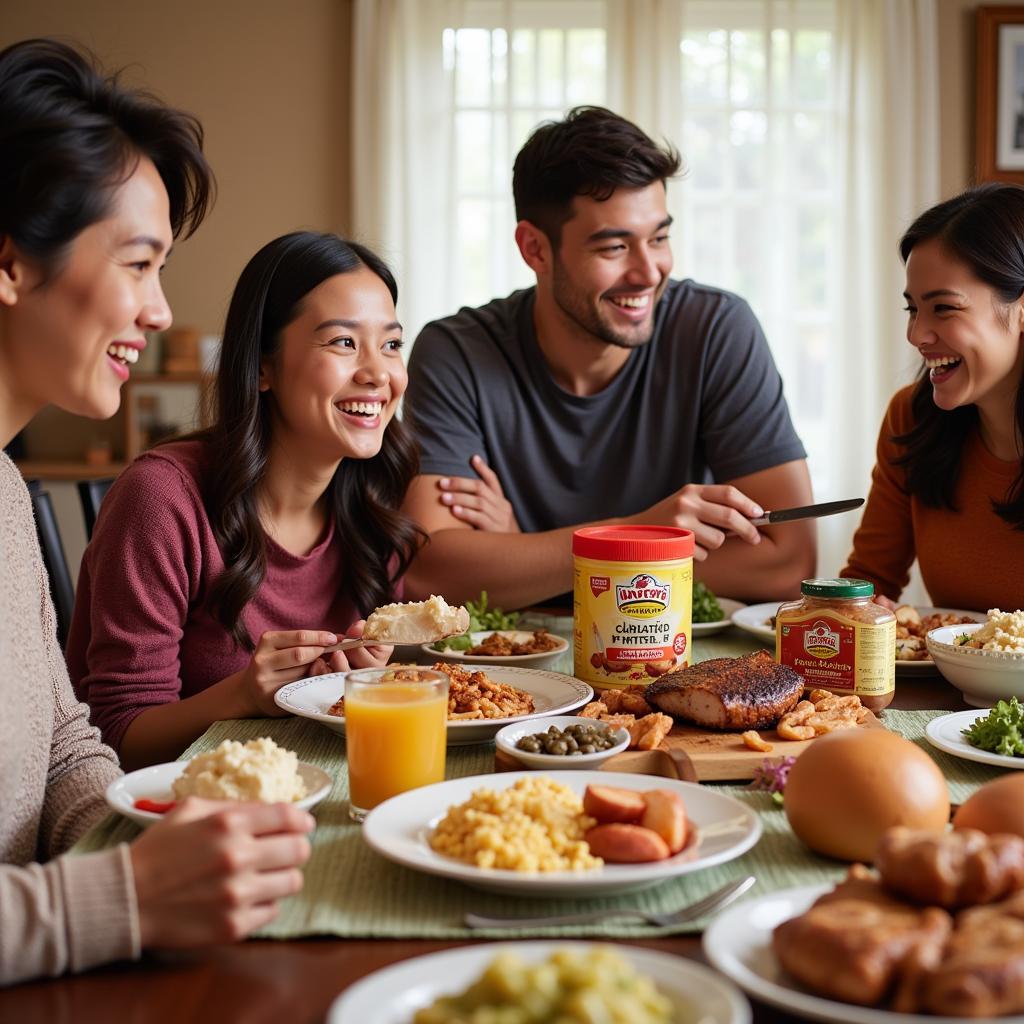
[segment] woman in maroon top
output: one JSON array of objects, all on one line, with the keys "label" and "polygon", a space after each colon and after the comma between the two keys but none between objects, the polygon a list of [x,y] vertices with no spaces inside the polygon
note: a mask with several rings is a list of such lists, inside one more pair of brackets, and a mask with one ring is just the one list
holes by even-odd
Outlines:
[{"label": "woman in maroon top", "polygon": [[400,594],[399,581],[420,534],[396,509],[416,469],[415,449],[394,413],[407,384],[394,280],[386,265],[368,249],[332,235],[298,232],[276,239],[254,256],[241,275],[228,312],[216,385],[217,411],[212,429],[145,453],[119,477],[106,497],[81,570],[67,652],[70,676],[105,737],[129,768],[170,760],[216,720],[280,714],[272,698],[281,685],[313,672],[384,664],[392,649],[371,647],[321,657],[340,635],[360,636],[365,614]]}]

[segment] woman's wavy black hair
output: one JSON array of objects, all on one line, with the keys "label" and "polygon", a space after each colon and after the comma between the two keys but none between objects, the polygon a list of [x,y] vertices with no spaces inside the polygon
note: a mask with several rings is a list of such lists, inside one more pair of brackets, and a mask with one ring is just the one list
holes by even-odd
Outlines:
[{"label": "woman's wavy black hair", "polygon": [[[255,647],[240,615],[261,584],[266,572],[266,540],[258,509],[258,490],[267,466],[272,431],[268,392],[259,389],[261,363],[275,354],[282,330],[296,318],[303,298],[326,279],[366,267],[381,279],[397,302],[397,285],[387,265],[369,249],[331,234],[296,232],[278,238],[263,247],[248,263],[236,284],[227,315],[215,387],[213,427],[199,435],[207,445],[208,469],[204,483],[204,501],[226,568],[211,588],[211,602],[219,620],[245,650]],[[385,428],[381,451],[370,459],[345,459],[337,469],[327,491],[328,507],[335,520],[337,541],[342,545],[344,574],[339,586],[363,616],[394,598],[395,583],[404,573],[424,534],[397,510],[418,468],[418,450],[397,415]]]},{"label": "woman's wavy black hair", "polygon": [[67,44],[48,39],[29,39],[0,51],[0,238],[9,237],[25,255],[37,262],[49,279],[58,271],[71,243],[80,232],[109,215],[116,188],[131,176],[141,156],[152,160],[167,190],[174,237],[187,237],[199,226],[213,200],[213,174],[203,154],[203,130],[195,117],[168,107],[148,93],[120,86],[117,74],[105,75],[93,59]]},{"label": "woman's wavy black hair", "polygon": [[[999,301],[1008,306],[1024,296],[1024,188],[1008,184],[986,182],[929,209],[915,220],[900,241],[900,252],[905,264],[916,245],[934,239],[954,258],[968,266],[977,278],[992,288]],[[923,369],[912,394],[913,429],[892,439],[906,450],[896,463],[905,467],[908,491],[927,506],[955,509],[955,492],[965,445],[978,421],[978,409],[972,405],[945,411],[935,406],[927,369]],[[995,513],[1017,529],[1024,529],[1024,459],[1019,474],[1003,500],[992,502]],[[1019,437],[1024,437],[1024,379],[1018,383],[1015,402],[1015,422]]]}]

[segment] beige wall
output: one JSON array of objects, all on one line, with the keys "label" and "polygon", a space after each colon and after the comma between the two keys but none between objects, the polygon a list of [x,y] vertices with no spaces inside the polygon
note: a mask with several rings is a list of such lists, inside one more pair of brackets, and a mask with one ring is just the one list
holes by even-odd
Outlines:
[{"label": "beige wall", "polygon": [[[975,69],[975,10],[980,4],[974,0],[938,0],[939,57],[940,71],[940,184],[942,197],[954,194],[972,183],[974,171]],[[984,6],[1011,6],[1019,4],[1021,0],[986,0]]]},{"label": "beige wall", "polygon": [[109,67],[130,66],[126,77],[132,84],[144,84],[167,102],[197,114],[206,130],[207,153],[219,181],[218,203],[196,236],[177,248],[165,273],[165,284],[177,325],[193,325],[205,332],[219,333],[232,287],[245,261],[264,243],[279,234],[302,227],[345,232],[350,207],[348,162],[350,34],[351,0],[175,0],[159,3],[153,0],[0,0],[0,46],[34,35],[53,35],[85,43]]}]

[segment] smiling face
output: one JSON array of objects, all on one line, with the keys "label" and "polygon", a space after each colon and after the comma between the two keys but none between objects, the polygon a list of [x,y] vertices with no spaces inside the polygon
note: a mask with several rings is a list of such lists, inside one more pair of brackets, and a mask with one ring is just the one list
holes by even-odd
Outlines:
[{"label": "smiling face", "polygon": [[668,231],[671,219],[667,214],[665,184],[657,182],[640,189],[617,189],[608,200],[600,201],[580,195],[573,200],[573,217],[563,225],[560,244],[554,256],[550,285],[552,299],[566,319],[598,341],[628,349],[647,344],[653,333],[655,305],[667,286],[672,260]]},{"label": "smiling face", "polygon": [[944,411],[973,404],[995,410],[1011,408],[1024,370],[1022,301],[1006,306],[992,288],[980,280],[966,264],[956,259],[935,239],[919,243],[911,252],[906,265],[907,287],[905,294],[909,315],[907,338],[920,352],[929,370],[935,404]]},{"label": "smiling face", "polygon": [[152,162],[143,157],[129,179],[115,189],[110,216],[84,229],[73,241],[60,269],[47,280],[42,268],[14,252],[3,265],[6,287],[0,297],[3,319],[0,357],[13,392],[32,409],[52,403],[74,414],[97,418],[111,417],[119,407],[121,387],[146,344],[145,331],[167,329],[171,316],[158,276],[172,242],[167,192]]},{"label": "smiling face", "polygon": [[298,316],[282,330],[276,354],[262,366],[260,389],[271,394],[274,442],[328,462],[336,462],[345,458],[369,459],[380,451],[385,430],[407,385],[407,373],[401,355],[402,337],[392,297],[383,281],[365,266],[328,278],[307,294],[300,304]]}]

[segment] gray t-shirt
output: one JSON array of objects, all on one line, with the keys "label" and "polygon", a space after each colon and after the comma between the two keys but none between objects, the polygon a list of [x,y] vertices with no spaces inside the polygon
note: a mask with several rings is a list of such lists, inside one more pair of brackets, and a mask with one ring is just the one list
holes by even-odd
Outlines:
[{"label": "gray t-shirt", "polygon": [[475,476],[468,460],[479,453],[496,473],[524,533],[641,512],[688,483],[726,481],[807,456],[790,420],[780,377],[759,324],[746,302],[731,293],[686,280],[670,282],[657,308],[651,343],[633,350],[621,371],[603,391],[589,396],[570,395],[553,380],[537,342],[533,322],[534,288],[526,289],[427,325],[418,337],[410,359],[405,413],[422,448],[420,472],[427,474]]}]

